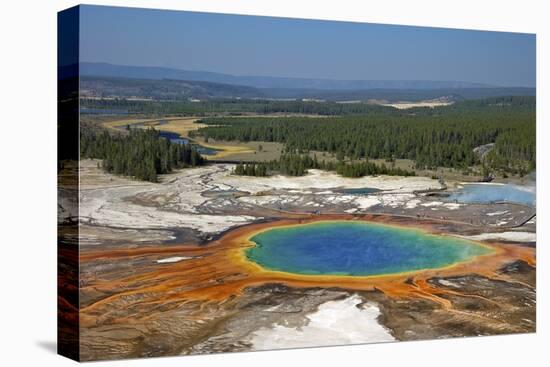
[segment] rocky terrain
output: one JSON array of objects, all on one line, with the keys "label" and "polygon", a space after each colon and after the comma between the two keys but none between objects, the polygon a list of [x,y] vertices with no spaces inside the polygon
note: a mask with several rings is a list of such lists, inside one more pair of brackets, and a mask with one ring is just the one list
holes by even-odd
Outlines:
[{"label": "rocky terrain", "polygon": [[[177,172],[163,177],[160,183],[137,182],[103,173],[94,161],[83,161],[81,169],[80,217],[70,209],[74,203],[61,200],[59,209],[66,221],[79,219],[80,266],[81,356],[84,360],[156,356],[327,345],[534,332],[536,322],[535,241],[535,207],[509,203],[467,204],[447,201],[437,194],[444,189],[438,181],[421,177],[371,177],[348,179],[313,169],[308,176],[293,178],[280,176],[254,179],[231,175],[232,165],[214,165]],[[259,271],[237,260],[236,253],[243,235],[256,227],[291,221],[320,220],[334,216],[348,220],[374,220],[482,241],[498,250],[494,256],[451,269],[376,279],[348,279],[353,277],[308,279]],[[65,242],[76,244],[75,231],[67,231]],[[370,194],[357,194],[349,189],[376,188]]]}]

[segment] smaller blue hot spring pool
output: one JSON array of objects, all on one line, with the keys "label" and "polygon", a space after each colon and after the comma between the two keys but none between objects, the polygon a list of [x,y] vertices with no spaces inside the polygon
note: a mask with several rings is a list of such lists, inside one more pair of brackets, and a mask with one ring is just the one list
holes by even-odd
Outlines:
[{"label": "smaller blue hot spring pool", "polygon": [[447,198],[447,200],[463,203],[483,203],[506,202],[517,203],[531,206],[535,206],[536,202],[536,192],[534,186],[523,186],[508,184],[464,184],[463,188],[452,192]]}]

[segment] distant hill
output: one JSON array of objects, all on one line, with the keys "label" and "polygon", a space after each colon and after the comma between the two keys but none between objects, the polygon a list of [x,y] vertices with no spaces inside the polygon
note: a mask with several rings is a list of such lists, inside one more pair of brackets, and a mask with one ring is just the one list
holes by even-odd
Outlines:
[{"label": "distant hill", "polygon": [[465,88],[423,89],[382,89],[348,90],[305,89],[291,88],[256,88],[248,86],[200,81],[164,79],[139,79],[112,77],[82,76],[80,82],[80,96],[85,97],[109,97],[128,98],[133,97],[158,100],[217,99],[221,98],[264,99],[302,99],[336,101],[376,101],[380,103],[405,101],[414,102],[430,100],[442,100],[453,102],[465,100],[504,96],[535,96],[535,88]]},{"label": "distant hill", "polygon": [[81,88],[82,95],[121,97],[137,97],[157,99],[180,100],[192,98],[202,99],[221,98],[261,98],[284,99],[309,99],[335,101],[356,101],[381,100],[390,102],[405,101],[412,102],[442,98],[452,101],[514,95],[519,96],[534,96],[536,92],[535,88],[517,87],[497,87],[476,83],[449,81],[405,81],[339,80],[250,76],[236,76],[214,72],[190,71],[158,67],[125,66],[102,63],[89,63],[85,62],[80,64]]},{"label": "distant hill", "polygon": [[96,77],[82,76],[80,80],[80,95],[83,97],[110,97],[127,98],[134,97],[159,100],[183,100],[192,98],[201,99],[224,98],[260,98],[264,97],[263,92],[253,87],[226,84],[203,81],[167,80],[149,79],[139,79],[104,77]]},{"label": "distant hill", "polygon": [[259,76],[237,76],[221,73],[202,71],[192,71],[160,67],[126,66],[103,63],[82,62],[80,66],[80,74],[86,76],[97,76],[142,79],[164,79],[194,81],[200,81],[247,86],[258,88],[310,89],[323,90],[354,90],[377,89],[445,89],[476,88],[486,88],[494,86],[484,84],[458,81],[397,80],[341,80]]}]

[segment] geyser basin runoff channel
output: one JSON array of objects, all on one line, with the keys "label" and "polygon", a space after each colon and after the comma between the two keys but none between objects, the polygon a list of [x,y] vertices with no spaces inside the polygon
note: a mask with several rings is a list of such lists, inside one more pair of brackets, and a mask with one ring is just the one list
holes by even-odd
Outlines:
[{"label": "geyser basin runoff channel", "polygon": [[249,239],[256,245],[245,250],[245,254],[248,259],[269,270],[306,275],[370,276],[394,274],[441,268],[470,260],[478,256],[492,253],[492,249],[479,243],[447,236],[429,234],[419,230],[398,227],[389,225],[366,222],[338,221],[323,221],[264,230]]}]

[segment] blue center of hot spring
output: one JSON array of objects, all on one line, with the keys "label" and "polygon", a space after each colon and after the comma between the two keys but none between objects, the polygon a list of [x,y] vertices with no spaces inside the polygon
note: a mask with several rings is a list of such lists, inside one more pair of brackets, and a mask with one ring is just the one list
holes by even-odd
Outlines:
[{"label": "blue center of hot spring", "polygon": [[335,275],[358,276],[380,275],[414,271],[444,267],[459,262],[469,260],[476,256],[490,253],[490,249],[470,241],[446,236],[433,235],[417,230],[364,222],[338,221],[329,221],[269,229],[254,236],[250,239],[257,245],[246,250],[247,258],[267,269],[292,273],[310,275]]}]

